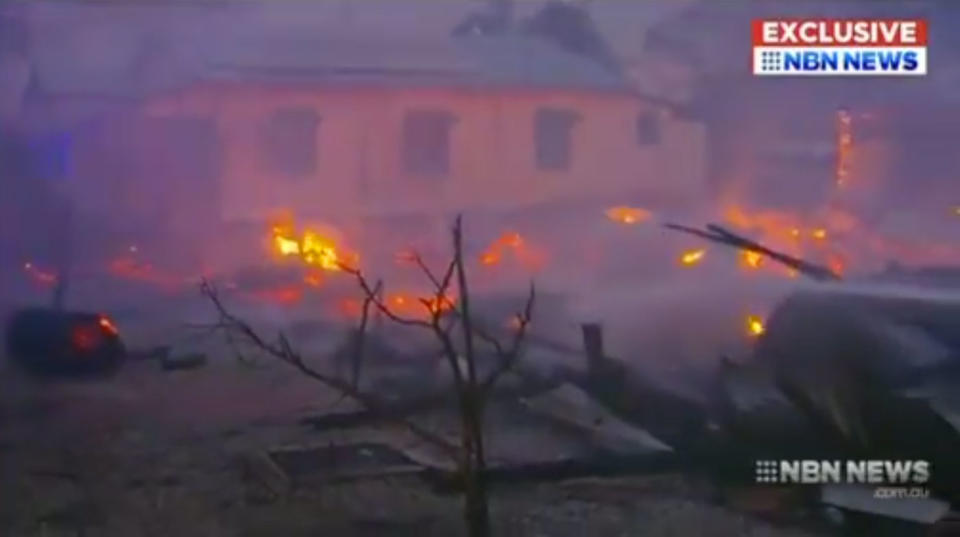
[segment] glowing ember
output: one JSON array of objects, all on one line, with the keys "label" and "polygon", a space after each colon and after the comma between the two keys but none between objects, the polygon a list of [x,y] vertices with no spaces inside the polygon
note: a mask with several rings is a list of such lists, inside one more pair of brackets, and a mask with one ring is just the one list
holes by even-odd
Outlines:
[{"label": "glowing ember", "polygon": [[790,235],[793,237],[799,237],[800,235],[800,230],[796,228],[794,228],[790,230]]},{"label": "glowing ember", "polygon": [[454,302],[452,298],[444,296],[445,297],[433,297],[426,300],[426,306],[431,313],[443,312],[452,310],[454,306]]},{"label": "glowing ember", "polygon": [[78,326],[73,329],[71,333],[71,344],[76,351],[84,352],[88,352],[94,349],[99,343],[102,335],[97,332],[95,327],[89,326]]},{"label": "glowing ember", "polygon": [[523,325],[520,315],[514,315],[509,318],[506,324],[507,328],[516,331],[520,329]]},{"label": "glowing ember", "polygon": [[812,231],[811,235],[814,239],[821,240],[825,240],[827,236],[827,232],[824,228],[819,228]]},{"label": "glowing ember", "polygon": [[303,280],[305,284],[314,287],[321,287],[324,282],[324,278],[322,274],[318,271],[310,271],[305,275]]},{"label": "glowing ember", "polygon": [[761,335],[765,332],[765,327],[763,321],[759,316],[753,315],[748,315],[746,318],[746,327],[748,335],[752,337],[757,337]]},{"label": "glowing ember", "polygon": [[185,283],[186,278],[170,273],[163,272],[149,263],[139,261],[131,256],[123,256],[108,260],[107,269],[110,274],[118,278],[146,283],[164,287],[170,290],[177,288]]},{"label": "glowing ember", "polygon": [[257,300],[282,305],[289,305],[299,303],[303,296],[303,290],[298,286],[286,286],[269,289],[263,289],[252,292],[250,296]]},{"label": "glowing ember", "polygon": [[112,335],[116,335],[119,333],[116,327],[110,320],[110,319],[104,316],[100,316],[98,322],[101,328],[106,332]]},{"label": "glowing ember", "polygon": [[384,301],[385,305],[394,313],[401,316],[405,316],[416,317],[439,312],[448,311],[454,308],[455,299],[449,296],[441,297],[424,297],[409,293],[393,293],[387,295]]},{"label": "glowing ember", "polygon": [[616,222],[627,224],[634,224],[646,221],[651,218],[652,213],[644,209],[624,206],[619,206],[608,209],[605,213],[608,218]]},{"label": "glowing ember", "polygon": [[953,209],[953,214],[957,216],[960,216],[960,206],[955,206]]},{"label": "glowing ember", "polygon": [[480,262],[484,265],[495,265],[499,263],[501,259],[501,255],[499,252],[489,251],[485,252],[481,255]]},{"label": "glowing ember", "polygon": [[408,250],[404,250],[399,252],[395,254],[395,261],[399,264],[404,265],[408,264],[415,263],[417,256],[415,252]]},{"label": "glowing ember", "polygon": [[358,299],[351,299],[344,299],[338,302],[337,309],[341,315],[351,318],[357,318],[361,316],[363,307],[362,306],[362,301]]},{"label": "glowing ember", "polygon": [[761,266],[763,259],[763,255],[758,252],[748,250],[744,250],[742,253],[742,258],[744,266],[753,269],[759,268]]},{"label": "glowing ember", "polygon": [[692,266],[697,264],[704,258],[706,251],[705,249],[698,249],[685,252],[682,254],[679,260],[682,265],[688,266]]},{"label": "glowing ember", "polygon": [[839,275],[843,275],[846,267],[846,263],[844,261],[839,255],[833,254],[828,256],[827,265],[834,274]]}]

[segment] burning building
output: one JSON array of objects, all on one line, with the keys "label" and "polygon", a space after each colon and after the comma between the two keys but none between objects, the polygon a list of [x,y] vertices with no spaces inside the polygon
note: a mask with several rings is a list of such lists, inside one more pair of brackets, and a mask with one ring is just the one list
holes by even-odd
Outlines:
[{"label": "burning building", "polygon": [[[690,111],[707,125],[710,152],[708,185],[726,211],[720,217],[735,226],[729,206],[749,207],[753,213],[764,212],[780,221],[779,232],[786,238],[793,227],[828,228],[818,242],[824,245],[841,236],[848,238],[851,257],[865,261],[858,269],[870,270],[893,258],[911,264],[946,264],[960,261],[957,250],[951,248],[949,209],[958,195],[953,176],[958,163],[956,153],[946,149],[960,137],[953,90],[959,58],[946,45],[929,76],[913,81],[875,81],[868,85],[847,78],[826,79],[816,84],[799,84],[789,78],[756,79],[738,51],[750,50],[749,20],[764,17],[867,17],[928,16],[941,22],[956,17],[957,12],[932,2],[910,5],[805,1],[786,6],[758,1],[731,6],[700,1],[650,29],[645,44],[648,53],[687,69],[693,87]],[[953,38],[946,34],[939,38],[945,44]]]},{"label": "burning building", "polygon": [[99,112],[70,125],[66,184],[82,210],[108,215],[128,229],[144,229],[179,242],[183,258],[204,266],[248,261],[264,252],[251,248],[251,233],[263,239],[277,210],[291,212],[300,220],[333,226],[361,247],[376,245],[392,256],[397,249],[386,236],[403,235],[401,242],[442,240],[453,213],[472,213],[474,222],[496,223],[531,207],[553,207],[572,220],[569,206],[590,207],[590,218],[601,218],[604,208],[626,202],[655,206],[687,203],[701,190],[704,173],[702,129],[664,101],[643,96],[619,73],[591,57],[571,52],[545,38],[516,32],[487,36],[451,36],[448,25],[412,39],[352,31],[347,27],[318,36],[304,25],[281,36],[253,27],[250,32],[233,31],[209,42],[196,58],[179,51],[177,44],[155,38],[138,40],[138,50],[108,76],[62,76],[41,62],[31,86],[46,110],[81,99],[98,101]]}]

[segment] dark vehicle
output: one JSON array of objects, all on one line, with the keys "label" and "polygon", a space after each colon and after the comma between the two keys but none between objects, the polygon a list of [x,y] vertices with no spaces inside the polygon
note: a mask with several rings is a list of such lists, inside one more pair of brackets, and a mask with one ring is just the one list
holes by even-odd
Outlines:
[{"label": "dark vehicle", "polygon": [[126,355],[125,347],[113,322],[105,315],[86,312],[73,312],[47,308],[30,308],[21,310],[14,314],[8,323],[6,336],[8,354],[15,363],[31,373],[46,376],[64,376],[109,374],[116,371]]}]

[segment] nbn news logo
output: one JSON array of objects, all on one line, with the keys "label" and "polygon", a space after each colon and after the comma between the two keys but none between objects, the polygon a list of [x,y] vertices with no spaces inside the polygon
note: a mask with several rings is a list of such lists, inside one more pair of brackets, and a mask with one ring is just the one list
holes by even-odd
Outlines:
[{"label": "nbn news logo", "polygon": [[753,43],[752,67],[754,75],[763,76],[921,76],[927,74],[927,28],[924,20],[755,20],[752,25]]}]

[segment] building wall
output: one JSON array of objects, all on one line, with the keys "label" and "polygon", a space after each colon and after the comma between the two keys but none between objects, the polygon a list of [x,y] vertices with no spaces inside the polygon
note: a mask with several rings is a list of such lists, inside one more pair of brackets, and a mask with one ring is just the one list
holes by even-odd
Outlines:
[{"label": "building wall", "polygon": [[[332,219],[417,212],[447,213],[468,210],[503,209],[582,198],[615,198],[639,191],[648,192],[659,200],[680,201],[698,194],[704,183],[704,132],[699,126],[672,119],[668,112],[631,97],[571,92],[474,92],[447,90],[331,90],[261,89],[231,86],[210,86],[151,102],[147,113],[158,117],[203,116],[215,117],[223,145],[220,216],[225,220],[262,219],[279,208],[289,208],[301,214]],[[258,131],[278,107],[303,106],[315,108],[321,119],[317,137],[317,169],[311,176],[290,178],[263,168]],[[401,144],[404,115],[410,109],[445,109],[456,118],[450,133],[450,173],[444,177],[429,177],[406,173],[402,164]],[[539,107],[567,108],[581,117],[572,131],[572,160],[568,171],[544,171],[537,168],[533,123]],[[641,113],[654,113],[660,118],[660,143],[646,145],[638,143],[637,121]]]}]

